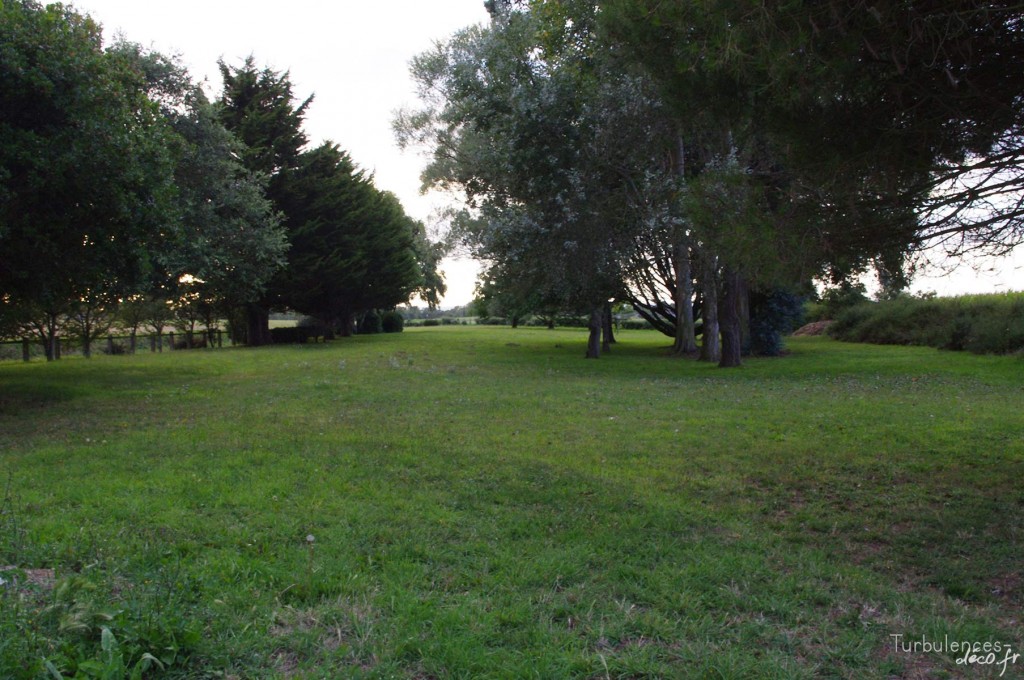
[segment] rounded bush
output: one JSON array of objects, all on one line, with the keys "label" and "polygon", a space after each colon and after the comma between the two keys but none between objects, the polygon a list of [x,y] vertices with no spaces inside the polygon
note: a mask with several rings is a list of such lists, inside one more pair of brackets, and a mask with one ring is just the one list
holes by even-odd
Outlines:
[{"label": "rounded bush", "polygon": [[386,312],[381,320],[382,329],[386,333],[392,333],[401,332],[404,330],[405,320],[401,313],[394,311]]},{"label": "rounded bush", "polygon": [[376,312],[371,310],[365,314],[359,326],[359,334],[375,334],[383,332],[382,319]]}]

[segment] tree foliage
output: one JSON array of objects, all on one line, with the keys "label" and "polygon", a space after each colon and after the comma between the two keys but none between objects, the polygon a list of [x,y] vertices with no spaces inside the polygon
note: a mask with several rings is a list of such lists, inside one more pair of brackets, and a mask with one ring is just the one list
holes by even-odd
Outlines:
[{"label": "tree foliage", "polygon": [[219,120],[218,111],[181,65],[161,54],[146,51],[133,43],[121,42],[111,48],[141,74],[148,86],[148,97],[156,103],[174,134],[170,147],[174,161],[175,196],[169,229],[165,230],[162,247],[154,255],[156,269],[150,291],[159,290],[176,297],[182,277],[188,277],[188,293],[223,311],[258,300],[272,276],[284,263],[287,242],[280,217],[265,194],[267,178],[246,168],[241,160],[247,149]]},{"label": "tree foliage", "polygon": [[1024,214],[1021,133],[1024,81],[1017,76],[1024,67],[1024,13],[1016,2],[867,3],[835,0],[813,3],[768,2],[756,6],[725,0],[703,3],[666,3],[643,0],[612,0],[602,6],[602,19],[658,81],[669,101],[689,119],[712,118],[736,132],[742,130],[763,147],[778,173],[783,196],[796,216],[819,225],[818,240],[807,239],[835,265],[862,264],[871,257],[943,241],[954,253],[978,246],[998,253],[1022,241]]},{"label": "tree foliage", "polygon": [[136,287],[148,273],[152,248],[158,247],[172,195],[173,164],[168,148],[169,128],[147,96],[145,84],[120,58],[103,50],[100,29],[92,20],[63,5],[42,6],[30,0],[13,0],[0,5],[0,212],[0,294],[5,308],[40,309],[52,315],[85,298],[123,293]]},{"label": "tree foliage", "polygon": [[405,214],[398,200],[392,195],[377,189],[370,178],[357,168],[348,155],[332,143],[326,143],[300,155],[297,167],[289,171],[280,204],[285,213],[292,246],[288,265],[277,278],[276,291],[282,304],[330,323],[338,323],[344,332],[349,332],[354,314],[373,309],[389,309],[408,300],[410,294],[423,282],[414,244],[419,226]]}]

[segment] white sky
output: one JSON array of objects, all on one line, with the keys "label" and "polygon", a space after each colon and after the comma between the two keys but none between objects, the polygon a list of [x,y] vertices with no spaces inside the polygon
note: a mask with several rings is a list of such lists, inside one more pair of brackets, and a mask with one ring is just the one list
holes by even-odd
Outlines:
[{"label": "white sky", "polygon": [[[347,150],[359,166],[374,173],[378,187],[397,194],[408,214],[431,225],[433,213],[447,202],[443,195],[420,196],[420,173],[425,162],[417,150],[399,151],[390,126],[396,110],[418,103],[408,69],[409,61],[459,29],[488,20],[483,0],[292,0],[286,3],[255,0],[73,0],[67,3],[101,23],[108,43],[120,32],[127,39],[166,54],[179,56],[197,81],[207,80],[210,93],[220,93],[221,83],[217,59],[237,66],[251,53],[259,66],[289,72],[297,100],[315,94],[314,102],[308,110],[305,127],[312,146],[329,139]],[[446,261],[443,265],[449,289],[442,306],[464,305],[472,299],[477,267],[472,261]]]},{"label": "white sky", "polygon": [[[290,72],[297,99],[316,94],[304,125],[313,146],[328,138],[349,152],[358,165],[375,173],[377,186],[397,194],[409,214],[431,225],[433,212],[447,203],[444,195],[421,196],[419,176],[425,161],[415,150],[399,152],[390,126],[396,110],[416,104],[415,90],[407,71],[410,60],[461,28],[488,20],[482,0],[292,0],[288,3],[245,0],[76,0],[70,3],[103,24],[108,42],[120,31],[127,39],[167,54],[178,54],[197,80],[208,79],[211,93],[220,91],[219,57],[236,66],[251,53],[259,66]],[[984,260],[949,273],[936,270],[919,274],[912,287],[913,292],[935,291],[943,295],[1024,290],[1024,248],[1019,248],[1014,257],[1002,260]],[[449,289],[442,306],[463,305],[472,298],[477,266],[473,261],[446,261],[443,266]]]}]

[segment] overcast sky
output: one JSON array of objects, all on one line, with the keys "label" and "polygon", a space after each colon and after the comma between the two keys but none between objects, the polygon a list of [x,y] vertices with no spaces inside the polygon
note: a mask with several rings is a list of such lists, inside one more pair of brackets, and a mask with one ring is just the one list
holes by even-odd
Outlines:
[{"label": "overcast sky", "polygon": [[[290,72],[298,99],[316,94],[304,126],[313,145],[330,138],[348,152],[362,168],[375,172],[377,187],[396,193],[410,215],[430,224],[433,211],[447,202],[444,196],[419,196],[419,176],[425,161],[416,151],[399,152],[390,127],[395,110],[416,104],[415,90],[408,74],[408,61],[459,29],[488,20],[482,0],[392,0],[386,3],[363,0],[292,0],[287,3],[258,0],[78,0],[70,4],[102,23],[109,42],[119,31],[129,40],[168,54],[178,54],[197,80],[208,79],[211,93],[221,90],[217,59],[237,66],[251,53],[259,65]],[[917,278],[912,289],[945,294],[1024,290],[1024,249],[1011,259],[976,262],[977,270],[965,265],[951,274],[937,271]],[[471,300],[476,268],[472,263],[447,261],[444,266],[450,290],[442,306],[461,305]]]}]

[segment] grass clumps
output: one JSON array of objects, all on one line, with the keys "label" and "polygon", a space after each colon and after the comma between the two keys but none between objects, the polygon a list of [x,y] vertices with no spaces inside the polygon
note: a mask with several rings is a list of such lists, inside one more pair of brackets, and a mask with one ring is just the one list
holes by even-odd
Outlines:
[{"label": "grass clumps", "polygon": [[945,298],[928,297],[922,298],[906,296],[887,301],[864,303],[849,307],[838,314],[828,333],[839,340],[879,344],[916,345],[952,350],[964,350],[979,354],[1006,354],[1024,351],[1024,292],[986,295],[974,295]]}]

